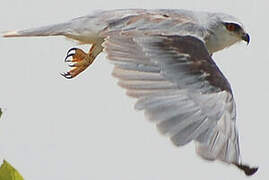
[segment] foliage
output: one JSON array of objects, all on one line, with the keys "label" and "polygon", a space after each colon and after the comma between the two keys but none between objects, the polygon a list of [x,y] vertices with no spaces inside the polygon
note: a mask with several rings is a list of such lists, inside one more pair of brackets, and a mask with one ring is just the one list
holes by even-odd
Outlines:
[{"label": "foliage", "polygon": [[14,168],[5,160],[4,159],[3,163],[0,168],[0,180],[24,180],[23,178],[18,171]]}]

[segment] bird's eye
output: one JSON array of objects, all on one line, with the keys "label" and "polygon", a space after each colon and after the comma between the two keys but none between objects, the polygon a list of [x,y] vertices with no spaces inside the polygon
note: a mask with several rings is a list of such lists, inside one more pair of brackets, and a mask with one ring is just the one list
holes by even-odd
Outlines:
[{"label": "bird's eye", "polygon": [[234,32],[238,32],[241,28],[238,24],[232,23],[225,23],[225,26],[228,31]]}]

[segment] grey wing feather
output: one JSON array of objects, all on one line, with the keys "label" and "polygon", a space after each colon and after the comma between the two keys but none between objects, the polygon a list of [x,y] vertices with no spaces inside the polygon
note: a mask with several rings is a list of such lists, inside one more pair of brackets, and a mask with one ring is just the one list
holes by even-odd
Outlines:
[{"label": "grey wing feather", "polygon": [[107,38],[103,45],[111,62],[115,64],[113,75],[120,79],[119,84],[123,87],[127,89],[127,94],[139,99],[134,107],[139,110],[144,110],[147,118],[156,123],[157,127],[161,133],[167,135],[175,145],[182,146],[193,140],[196,140],[197,153],[205,159],[219,159],[229,163],[239,163],[240,157],[237,130],[235,124],[235,107],[230,86],[228,82],[212,60],[205,47],[202,41],[194,37],[188,36],[169,36],[159,35],[135,36],[135,31],[133,35],[120,34]]}]

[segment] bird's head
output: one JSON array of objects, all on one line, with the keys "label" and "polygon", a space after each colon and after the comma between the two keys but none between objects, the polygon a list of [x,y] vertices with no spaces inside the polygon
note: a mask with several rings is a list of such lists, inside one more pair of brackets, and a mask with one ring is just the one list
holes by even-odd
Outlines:
[{"label": "bird's head", "polygon": [[209,18],[207,28],[210,33],[206,41],[206,44],[210,53],[212,53],[220,50],[230,46],[236,43],[236,42],[245,41],[246,41],[248,45],[250,41],[250,37],[248,33],[246,32],[244,27],[242,23],[236,18],[230,15],[229,15],[222,13],[214,13]]}]

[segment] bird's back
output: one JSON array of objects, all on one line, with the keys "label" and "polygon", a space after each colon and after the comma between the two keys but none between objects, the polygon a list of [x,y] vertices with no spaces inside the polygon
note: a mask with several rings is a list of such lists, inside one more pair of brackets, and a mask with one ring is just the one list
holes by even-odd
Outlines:
[{"label": "bird's back", "polygon": [[109,34],[115,32],[123,31],[127,32],[132,31],[140,31],[141,33],[166,34],[178,34],[182,35],[188,33],[198,34],[197,37],[204,37],[204,31],[200,25],[196,14],[202,12],[197,12],[185,10],[167,9],[148,10],[142,9],[117,9],[119,10],[96,11],[88,15],[76,18],[64,23],[63,23],[18,31],[10,31],[3,36],[8,37],[35,36],[55,36],[62,35],[72,39],[74,39],[82,43],[92,43],[100,37],[104,38]]}]

